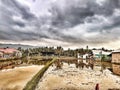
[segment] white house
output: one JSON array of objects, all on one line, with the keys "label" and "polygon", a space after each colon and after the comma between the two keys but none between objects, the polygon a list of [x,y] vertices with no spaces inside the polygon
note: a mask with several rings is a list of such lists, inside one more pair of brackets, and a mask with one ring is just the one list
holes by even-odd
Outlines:
[{"label": "white house", "polygon": [[101,59],[102,55],[105,55],[106,56],[111,54],[113,52],[108,52],[101,50],[92,50],[93,54],[93,57],[96,59]]}]

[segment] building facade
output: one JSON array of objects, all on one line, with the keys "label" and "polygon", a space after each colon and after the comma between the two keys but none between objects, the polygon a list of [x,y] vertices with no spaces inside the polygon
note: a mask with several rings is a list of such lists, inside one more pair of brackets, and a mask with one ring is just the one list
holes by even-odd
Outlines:
[{"label": "building facade", "polygon": [[116,63],[120,64],[120,50],[115,50],[117,51],[113,51],[112,54],[112,63]]}]

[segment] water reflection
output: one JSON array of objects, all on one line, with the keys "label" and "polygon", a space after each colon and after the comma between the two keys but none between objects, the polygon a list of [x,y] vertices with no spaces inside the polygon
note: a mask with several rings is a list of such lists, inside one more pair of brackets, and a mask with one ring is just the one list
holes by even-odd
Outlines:
[{"label": "water reflection", "polygon": [[[78,59],[73,59],[67,60],[61,59],[63,60],[58,60],[58,61],[54,63],[57,69],[58,68],[62,68],[63,63],[67,63],[68,65],[73,64],[75,64],[76,68],[80,68],[81,69],[86,68],[90,68],[94,70],[94,67],[101,67],[101,71],[102,73],[105,69],[109,69],[112,70],[113,73],[119,75],[120,75],[120,65],[116,64],[112,64],[109,62],[97,62],[93,60],[89,60],[86,62],[85,63],[82,59],[76,60]],[[51,61],[51,59],[47,60],[43,60],[45,59],[41,60],[14,60],[10,61],[0,62],[0,70],[6,68],[12,68],[18,65],[34,65],[32,64],[37,65],[44,65],[49,62]]]},{"label": "water reflection", "polygon": [[107,62],[101,62],[101,71],[102,73],[105,69],[109,69],[110,70],[115,74],[120,76],[120,65],[116,64],[112,64]]},{"label": "water reflection", "polygon": [[64,64],[64,62],[67,63],[69,64],[67,65],[74,64],[75,64],[76,68],[82,69],[85,68],[89,68],[94,69],[94,60],[90,59],[86,60],[80,59],[76,60],[78,59],[71,59],[67,60],[61,60]]},{"label": "water reflection", "polygon": [[120,65],[116,64],[112,64],[112,70],[114,74],[120,75]]},{"label": "water reflection", "polygon": [[52,61],[50,60],[12,60],[10,61],[4,61],[0,62],[0,70],[4,69],[8,69],[13,68],[17,66],[26,65],[45,65],[46,63]]},{"label": "water reflection", "polygon": [[101,67],[101,72],[102,72],[106,69],[107,69],[111,70],[112,68],[112,64],[109,62],[99,62],[99,66]]}]

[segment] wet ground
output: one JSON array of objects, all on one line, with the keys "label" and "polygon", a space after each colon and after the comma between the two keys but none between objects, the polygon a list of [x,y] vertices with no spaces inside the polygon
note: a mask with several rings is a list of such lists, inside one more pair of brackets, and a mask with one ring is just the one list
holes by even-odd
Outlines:
[{"label": "wet ground", "polygon": [[[37,90],[89,90],[94,90],[97,83],[99,84],[99,86],[100,90],[108,90],[108,89],[112,90],[116,89],[119,90],[120,88],[120,65],[108,63],[109,62],[96,62],[94,63],[94,67],[93,71],[90,67],[88,68],[84,67],[83,69],[81,68],[76,68],[76,60],[74,63],[74,60],[68,61],[70,60],[64,60],[63,63],[62,69],[56,69],[56,67],[55,65],[51,66],[40,81],[36,89]],[[39,60],[35,61],[37,60],[25,61],[21,63],[23,64],[18,64],[22,62],[20,60],[15,62],[15,68],[11,69],[4,69],[0,70],[0,90],[22,90],[22,89],[25,85],[43,66],[44,65],[49,61]],[[6,62],[4,62],[1,64],[6,64]],[[17,62],[19,63],[17,64],[16,64]]]},{"label": "wet ground", "polygon": [[106,63],[104,63],[98,62],[94,64],[96,65],[95,66],[93,70],[90,68],[88,68],[84,67],[83,69],[79,68],[76,68],[76,65],[74,64],[63,63],[63,65],[62,69],[55,69],[56,67],[54,66],[49,68],[49,69],[45,74],[44,76],[40,81],[36,89],[37,90],[95,90],[96,84],[99,84],[99,89],[102,90],[120,90],[120,76],[118,76],[114,74],[108,69],[112,68],[112,65],[109,63],[104,62]]}]

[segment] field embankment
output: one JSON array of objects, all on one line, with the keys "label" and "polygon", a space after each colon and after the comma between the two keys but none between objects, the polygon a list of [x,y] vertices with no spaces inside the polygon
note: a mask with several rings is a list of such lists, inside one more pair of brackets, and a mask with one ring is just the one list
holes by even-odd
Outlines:
[{"label": "field embankment", "polygon": [[47,63],[34,77],[27,83],[23,90],[35,90],[36,86],[38,83],[40,79],[44,74],[45,72],[49,67],[50,66],[58,59],[53,59],[52,61]]}]

